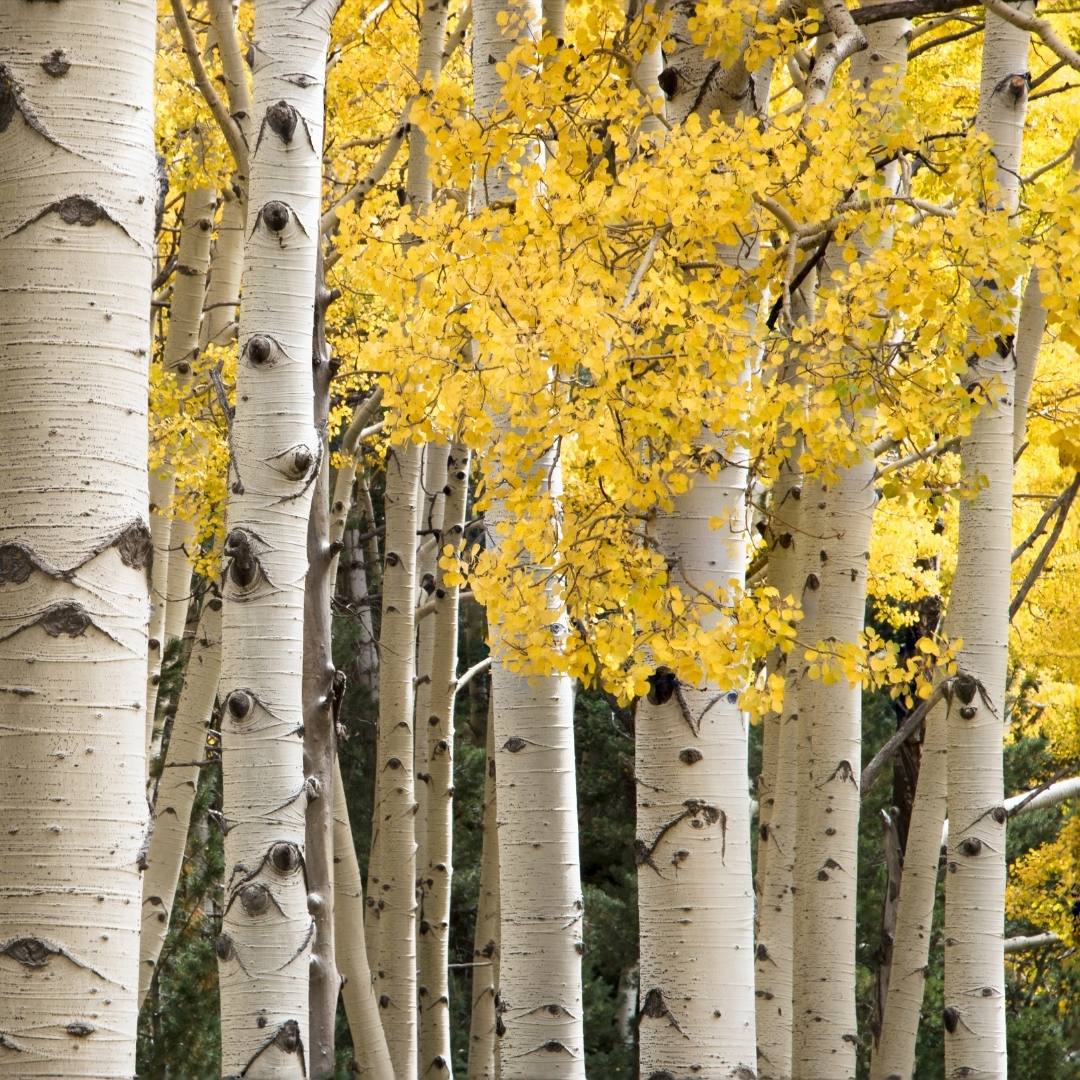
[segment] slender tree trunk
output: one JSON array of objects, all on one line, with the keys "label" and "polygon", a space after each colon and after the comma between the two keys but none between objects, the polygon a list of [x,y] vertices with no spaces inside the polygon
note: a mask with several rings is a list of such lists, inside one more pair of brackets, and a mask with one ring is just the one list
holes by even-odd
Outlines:
[{"label": "slender tree trunk", "polygon": [[499,873],[499,847],[497,834],[496,769],[493,715],[489,707],[486,738],[486,762],[484,788],[482,847],[478,903],[474,936],[468,1069],[468,1080],[494,1080],[497,1076],[496,1030],[498,1022],[496,1007],[499,994],[499,943],[500,921]]},{"label": "slender tree trunk", "polygon": [[[783,710],[775,717],[776,732],[773,743],[776,761],[771,793],[773,804],[766,822],[759,821],[758,861],[764,864],[758,905],[755,984],[758,1073],[761,1080],[790,1080],[792,1053],[793,927],[796,812],[799,781],[796,764],[799,723],[800,662],[797,647],[777,657],[768,665],[785,679]],[[806,542],[801,530],[801,492],[798,473],[785,466],[777,484],[770,525],[769,580],[783,598],[800,599],[803,587],[801,552]],[[793,450],[792,461],[798,458],[798,448]]]},{"label": "slender tree trunk", "polygon": [[0,494],[0,1029],[0,1073],[6,1077],[131,1077],[135,1070],[141,856],[145,853],[145,704],[151,540],[148,526],[147,385],[154,241],[155,165],[153,130],[154,9],[147,3],[73,0],[60,4],[0,4]]},{"label": "slender tree trunk", "polygon": [[[175,377],[178,391],[181,395],[192,383],[194,361],[199,351],[200,325],[204,302],[216,200],[214,190],[199,187],[185,195],[177,260],[163,360],[164,371]],[[150,474],[151,533],[154,544],[154,561],[151,584],[150,651],[147,688],[146,743],[148,752],[152,744],[161,667],[166,641],[166,616],[173,564],[187,568],[186,579],[176,584],[187,594],[190,590],[191,563],[183,546],[182,530],[177,528],[178,549],[172,542],[173,522],[173,498],[176,482],[176,457],[169,453],[159,468]]]},{"label": "slender tree trunk", "polygon": [[177,883],[179,879],[201,767],[205,761],[206,728],[213,711],[221,665],[221,600],[211,596],[204,604],[172,725],[167,758],[164,763],[152,812],[154,822],[143,885],[142,926],[140,946],[139,999],[143,1001],[155,973],[158,958],[168,930]]},{"label": "slender tree trunk", "polygon": [[309,911],[304,869],[304,809],[314,792],[305,782],[303,759],[303,604],[309,507],[324,448],[313,423],[311,361],[322,174],[323,76],[333,3],[317,0],[298,9],[294,0],[256,0],[255,114],[258,132],[251,144],[251,168],[235,419],[232,425],[223,633],[222,714],[226,882],[222,932],[218,940],[224,1075],[303,1077],[309,1073],[308,968],[314,925]]},{"label": "slender tree trunk", "polygon": [[[335,1067],[334,1044],[339,978],[335,960],[333,842],[334,814],[334,766],[336,761],[335,702],[344,685],[333,664],[331,604],[338,552],[330,544],[329,457],[324,453],[314,487],[307,536],[308,567],[304,595],[303,695],[304,701],[304,767],[311,793],[305,816],[305,863],[309,908],[314,920],[315,930],[310,969],[310,1076],[315,1080],[333,1077]],[[332,370],[324,316],[331,297],[323,281],[320,258],[316,291],[313,351],[315,422],[326,443]]]},{"label": "slender tree trunk", "polygon": [[[452,848],[454,717],[456,689],[459,586],[446,583],[446,572],[439,566],[434,586],[435,614],[425,621],[433,626],[429,707],[424,713],[417,709],[417,725],[425,731],[427,767],[426,864],[421,873],[423,905],[420,934],[421,1077],[451,1078],[452,1068],[448,972],[451,884],[453,875]],[[448,547],[459,554],[464,546],[464,525],[468,493],[469,451],[461,445],[451,447],[446,462],[445,506],[442,511],[436,548],[440,555]]]},{"label": "slender tree trunk", "polygon": [[[950,601],[950,633],[964,642],[957,657],[957,680],[948,711],[947,804],[951,827],[947,859],[945,922],[945,1022],[946,1075],[1004,1080],[1006,1073],[1004,964],[1005,812],[1003,808],[1002,750],[1008,646],[1011,552],[1015,355],[1011,347],[1014,322],[997,337],[1008,345],[977,358],[978,338],[971,341],[970,381],[994,392],[961,442],[961,463],[966,480],[985,479],[974,498],[961,503],[957,563]],[[992,209],[1011,214],[1017,205],[1023,129],[1027,100],[1028,34],[987,11],[977,130],[989,136],[996,165],[997,205]],[[999,282],[985,287],[1009,297],[1015,302],[1014,282]],[[1034,5],[1024,2],[1018,10],[1030,11]]]},{"label": "slender tree trunk", "polygon": [[334,760],[334,901],[333,908],[337,965],[342,977],[342,997],[353,1041],[354,1053],[361,1076],[374,1080],[395,1080],[370,969],[364,934],[364,896],[339,764]]},{"label": "slender tree trunk", "polygon": [[416,536],[419,520],[419,487],[422,447],[410,442],[387,452],[385,493],[386,547],[380,644],[380,692],[376,768],[378,772],[372,857],[378,857],[377,870],[369,873],[369,901],[375,901],[372,910],[378,920],[376,986],[386,1036],[397,1080],[409,1080],[416,1076],[418,1043],[417,1022],[415,819],[413,718],[415,658]]}]

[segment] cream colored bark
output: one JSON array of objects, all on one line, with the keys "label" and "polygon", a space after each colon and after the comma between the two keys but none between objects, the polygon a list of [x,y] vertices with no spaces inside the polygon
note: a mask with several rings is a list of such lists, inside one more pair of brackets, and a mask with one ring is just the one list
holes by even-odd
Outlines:
[{"label": "cream colored bark", "polygon": [[330,21],[337,4],[321,0],[298,7],[293,0],[256,0],[256,63],[240,344],[228,498],[221,681],[225,838],[225,904],[218,948],[221,999],[223,1074],[303,1078],[308,1072],[308,967],[313,928],[304,876],[304,816],[309,790],[304,777],[302,672],[304,579],[307,566],[306,539],[311,489],[323,450],[313,420],[311,365],[318,228],[322,187],[323,77]]},{"label": "cream colored bark", "polygon": [[[193,366],[200,345],[200,325],[204,302],[216,200],[216,193],[210,188],[197,188],[185,195],[176,268],[173,281],[168,328],[162,361],[164,371],[174,377],[181,402],[193,379]],[[176,461],[171,455],[150,476],[151,535],[154,545],[154,561],[151,580],[150,651],[147,682],[146,745],[149,752],[153,739],[161,664],[167,643],[166,616],[173,563],[187,567],[187,575],[182,587],[185,594],[190,592],[190,562],[183,547],[182,527],[176,531],[180,547],[175,553],[172,541],[173,521],[173,499],[176,482]]]},{"label": "cream colored bark", "polygon": [[499,935],[500,929],[499,864],[495,776],[496,770],[493,715],[490,708],[487,725],[480,881],[472,958],[471,1005],[468,1068],[468,1080],[495,1080],[497,1075],[496,1030],[498,1020],[496,1010],[499,986]]},{"label": "cream colored bark", "polygon": [[[755,982],[758,1076],[763,1080],[789,1080],[791,1073],[795,832],[798,780],[796,760],[799,724],[800,655],[797,648],[775,657],[768,666],[785,677],[784,703],[782,712],[764,721],[775,728],[772,751],[775,755],[771,784],[767,784],[758,805],[771,800],[772,805],[765,820],[759,819],[758,862],[760,883],[756,933]],[[801,600],[805,579],[799,554],[806,541],[801,530],[801,493],[798,474],[785,467],[777,484],[770,522],[769,582],[784,597]],[[767,760],[770,750],[766,746],[763,757]]]},{"label": "cream colored bark", "polygon": [[395,1080],[372,979],[364,937],[364,896],[339,763],[334,761],[334,903],[333,908],[337,965],[342,978],[342,998],[352,1037],[359,1075],[374,1080]]},{"label": "cream colored bark", "polygon": [[415,658],[416,534],[419,522],[419,488],[422,448],[413,442],[387,452],[385,497],[386,547],[380,644],[380,694],[376,759],[377,781],[374,814],[373,857],[377,854],[377,868],[369,873],[368,893],[377,922],[376,988],[396,1079],[407,1080],[416,1076],[418,1040],[417,1024],[415,812],[413,715]]},{"label": "cream colored bark", "polygon": [[[414,709],[415,760],[414,764],[417,808],[417,894],[420,907],[419,933],[423,936],[424,878],[427,865],[427,803],[430,779],[428,769],[429,742],[427,721],[431,711],[432,689],[432,670],[436,637],[436,627],[434,618],[418,618],[416,686]],[[421,531],[436,530],[419,545],[417,560],[418,604],[423,605],[434,596],[439,544],[427,542],[434,538],[442,528],[446,494],[444,490],[447,482],[447,447],[430,444],[424,447],[423,489]],[[421,956],[419,995],[421,1018],[428,1002],[422,951]],[[422,1047],[421,1062],[426,1057]],[[424,1032],[421,1024],[421,1043]]]},{"label": "cream colored bark", "polygon": [[215,702],[221,665],[221,600],[213,596],[204,603],[174,716],[168,748],[153,807],[153,827],[143,884],[142,925],[140,944],[139,1001],[144,1000],[155,972],[158,958],[167,933],[184,854],[191,815],[205,754],[206,729]]},{"label": "cream colored bark", "polygon": [[[794,930],[796,944],[793,992],[793,1075],[799,1080],[848,1080],[855,1077],[857,1042],[855,1004],[856,899],[861,758],[861,687],[841,676],[835,680],[805,679],[799,694],[800,719],[806,729],[807,772],[800,772],[796,836]],[[870,534],[877,496],[873,484],[876,462],[866,453],[827,483],[815,480],[804,486],[803,507],[808,538],[803,563],[807,586],[817,594],[811,613],[800,627],[800,639],[827,652],[834,646],[858,646],[864,626]],[[893,100],[897,100],[906,65],[908,24],[903,19],[872,24],[866,28],[866,48],[853,56],[852,75],[865,91],[889,74]],[[855,237],[858,261],[870,254],[864,239]],[[890,243],[888,229],[878,243]],[[887,99],[880,107],[883,113],[891,106]]]},{"label": "cream colored bark", "polygon": [[[503,1080],[585,1078],[581,966],[583,905],[578,848],[572,681],[563,675],[538,677],[510,670],[500,657],[508,645],[497,622],[489,619],[497,797],[501,919],[498,1071]],[[538,4],[509,5],[497,0],[474,5],[474,56],[490,62],[473,64],[475,110],[481,118],[499,108],[503,85],[498,69],[521,34],[540,35]],[[557,506],[562,496],[561,468],[554,448],[539,454],[531,464],[539,493]],[[497,488],[492,489],[484,520],[491,549],[503,545],[510,520]],[[478,201],[496,202],[509,196],[507,167],[495,161],[475,188]],[[554,635],[562,634],[563,607],[552,589],[548,620]],[[509,31],[499,25],[499,15],[512,11]]]},{"label": "cream colored bark", "polygon": [[81,0],[60,4],[0,4],[0,542],[0,993],[0,1074],[5,1077],[128,1078],[135,1074],[140,876],[147,821],[145,794],[145,698],[151,543],[148,525],[147,384],[154,243],[153,67],[155,18],[152,4]]},{"label": "cream colored bark", "polygon": [[[446,572],[438,567],[434,589],[435,615],[423,621],[433,628],[429,707],[424,713],[417,707],[417,725],[425,731],[427,768],[426,862],[421,871],[420,974],[421,1043],[420,1074],[425,1077],[451,1078],[452,1068],[448,972],[451,886],[453,876],[452,847],[454,717],[456,689],[459,586],[446,583]],[[457,553],[463,549],[469,474],[469,451],[457,444],[449,449],[445,469],[445,504],[442,511],[436,547],[440,553],[450,546]]]},{"label": "cream colored bark", "polygon": [[[1004,963],[1005,812],[1003,806],[1002,755],[1010,598],[1015,356],[1011,348],[969,361],[969,378],[992,393],[960,447],[963,473],[970,481],[986,478],[974,497],[961,503],[957,563],[949,604],[950,635],[964,641],[957,658],[958,674],[948,712],[947,806],[951,828],[947,858],[945,921],[945,1025],[946,1075],[1004,1080],[1006,1073]],[[1028,33],[987,11],[977,129],[991,138],[998,189],[996,209],[1005,214],[1015,210],[1027,95]],[[1014,282],[997,282],[998,293],[1015,300]],[[1025,2],[1018,10],[1029,13],[1034,5]]]}]

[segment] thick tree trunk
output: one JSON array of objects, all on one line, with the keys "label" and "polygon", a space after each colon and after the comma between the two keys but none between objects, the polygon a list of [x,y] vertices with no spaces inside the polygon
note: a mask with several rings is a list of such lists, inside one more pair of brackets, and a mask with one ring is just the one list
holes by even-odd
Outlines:
[{"label": "thick tree trunk", "polygon": [[135,1072],[140,876],[147,820],[144,789],[148,587],[152,549],[148,525],[147,388],[155,198],[152,91],[155,22],[153,4],[91,0],[36,5],[20,0],[0,5],[0,494],[0,995],[0,1074],[11,1077],[131,1077]]},{"label": "thick tree trunk", "polygon": [[[968,482],[985,479],[974,498],[961,503],[956,574],[949,603],[949,634],[964,641],[957,658],[957,678],[948,711],[947,804],[951,828],[947,858],[945,921],[945,1022],[946,1075],[1004,1080],[1006,1073],[1004,963],[1003,959],[1006,813],[1003,808],[1002,745],[1004,723],[1010,598],[1015,356],[1011,346],[968,361],[970,382],[994,391],[961,444],[962,469]],[[1010,214],[1017,205],[1023,129],[1027,100],[1028,34],[987,11],[977,129],[991,138],[998,192],[995,210]],[[1014,282],[997,282],[989,287],[1015,304]],[[1011,343],[1015,323],[1003,330],[996,340]],[[973,354],[981,343],[976,337],[970,344]]]},{"label": "thick tree trunk", "polygon": [[417,1022],[415,818],[413,717],[415,660],[416,536],[419,520],[419,487],[422,447],[410,443],[387,452],[385,496],[386,542],[380,646],[380,694],[376,767],[378,774],[374,815],[373,858],[378,855],[377,871],[369,872],[369,906],[378,922],[376,986],[396,1079],[407,1080],[416,1076],[418,1040]]},{"label": "thick tree trunk", "polygon": [[[164,372],[174,375],[180,394],[192,384],[194,362],[200,347],[200,329],[209,264],[216,196],[212,189],[200,188],[189,192],[185,198],[163,361]],[[161,665],[167,640],[166,617],[170,600],[177,599],[170,594],[170,581],[186,595],[190,592],[191,562],[184,547],[184,530],[178,521],[174,524],[172,505],[176,482],[176,460],[170,453],[158,469],[150,474],[151,533],[154,544],[154,561],[151,584],[150,649],[147,687],[146,744],[148,751],[152,745]],[[186,566],[186,575],[172,568]]]},{"label": "thick tree trunk", "polygon": [[[508,645],[496,620],[488,620],[493,659],[491,677],[494,717],[500,883],[500,982],[498,1068],[502,1080],[527,1080],[541,1073],[549,1080],[583,1080],[585,1074],[581,968],[583,903],[580,878],[573,722],[573,685],[569,678],[559,674],[540,677],[509,669],[500,657]],[[538,37],[539,10],[535,2],[511,8],[499,0],[486,0],[474,7],[474,56],[488,61],[473,64],[475,108],[480,117],[498,109],[504,84],[498,68],[523,32]],[[539,495],[558,505],[562,492],[561,469],[554,447],[531,462]],[[495,202],[509,195],[507,167],[495,161],[477,187],[477,198]],[[493,491],[484,517],[490,548],[500,546],[508,518],[498,490]],[[552,592],[548,622],[559,635],[564,613],[560,600]],[[499,15],[512,10],[511,31],[500,25]]]},{"label": "thick tree trunk", "polygon": [[496,771],[493,716],[490,708],[487,724],[481,860],[478,902],[472,959],[471,1004],[468,1067],[468,1080],[495,1080],[497,1075],[496,1030],[498,1020],[496,1010],[499,985],[499,940],[500,918],[499,879],[499,847],[496,833],[497,823],[495,775]]},{"label": "thick tree trunk", "polygon": [[227,1075],[303,1077],[309,1073],[308,970],[313,932],[304,873],[304,810],[311,791],[304,777],[302,672],[304,579],[308,564],[306,542],[311,492],[325,450],[313,423],[311,357],[320,212],[324,68],[333,4],[317,0],[298,9],[294,0],[257,0],[254,126],[241,317],[236,412],[232,427],[223,633],[222,714],[226,882],[222,932],[219,938],[223,1071]]},{"label": "thick tree trunk", "polygon": [[[427,765],[426,862],[421,871],[422,918],[419,926],[421,1035],[420,1076],[447,1078],[452,1076],[451,1042],[448,974],[451,884],[453,875],[452,844],[454,717],[456,685],[459,587],[445,582],[446,572],[439,566],[434,584],[435,613],[425,621],[433,627],[428,704],[424,713],[417,707],[417,727],[425,732]],[[464,525],[468,493],[469,451],[457,444],[447,454],[445,472],[445,505],[441,510],[435,549],[440,554],[449,546],[458,554],[464,546]]]},{"label": "thick tree trunk", "polygon": [[334,762],[334,916],[337,965],[342,977],[342,997],[352,1037],[359,1075],[370,1080],[395,1080],[375,992],[364,937],[364,896],[339,764]]},{"label": "thick tree trunk", "polygon": [[205,756],[206,730],[215,703],[221,664],[221,600],[211,596],[204,604],[172,725],[167,757],[164,763],[153,808],[154,825],[148,852],[143,888],[139,983],[139,1000],[144,999],[156,969],[157,961],[167,933],[187,839],[193,805]]}]

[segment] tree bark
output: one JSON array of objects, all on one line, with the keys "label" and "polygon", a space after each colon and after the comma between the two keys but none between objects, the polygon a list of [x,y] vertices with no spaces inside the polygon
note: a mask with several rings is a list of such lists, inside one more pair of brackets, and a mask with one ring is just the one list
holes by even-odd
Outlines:
[{"label": "tree bark", "polygon": [[255,135],[250,145],[250,180],[235,417],[232,425],[224,591],[222,717],[226,882],[222,932],[218,940],[224,1074],[302,1078],[310,1065],[308,971],[313,932],[304,872],[304,809],[313,791],[304,776],[302,668],[306,541],[311,495],[325,449],[314,424],[310,365],[322,181],[323,77],[333,3],[317,0],[298,9],[294,0],[256,0]]},{"label": "tree bark", "polygon": [[[416,709],[417,725],[425,732],[427,769],[426,862],[421,872],[422,914],[419,928],[421,1035],[420,1075],[450,1079],[452,1067],[448,972],[451,886],[453,874],[452,851],[454,716],[456,690],[459,586],[447,583],[445,569],[438,567],[434,586],[435,614],[425,621],[433,628],[428,709]],[[468,494],[469,450],[457,444],[447,454],[445,473],[445,504],[439,518],[436,551],[439,556],[449,547],[459,555],[464,545],[464,524]]]},{"label": "tree bark", "polygon": [[499,849],[497,831],[494,735],[493,715],[490,707],[487,723],[481,859],[478,903],[474,936],[468,1069],[468,1080],[497,1080],[496,1032],[497,1024],[496,1004],[499,994],[499,938],[500,916],[499,881]]},{"label": "tree bark", "polygon": [[0,5],[0,508],[0,955],[0,1073],[13,1077],[131,1077],[135,1072],[141,859],[146,838],[145,705],[151,541],[148,525],[147,406],[155,198],[152,92],[155,18],[152,4],[90,0],[37,5],[21,1]]},{"label": "tree bark", "polygon": [[[961,503],[956,574],[949,603],[950,634],[963,642],[957,657],[957,677],[948,710],[947,805],[951,828],[947,858],[945,921],[945,1031],[946,1075],[1002,1080],[1006,1077],[1004,937],[1005,835],[1002,763],[1010,599],[1015,357],[1011,344],[1015,326],[1016,282],[1001,282],[985,287],[1012,306],[1008,325],[997,339],[1007,346],[969,361],[969,380],[994,391],[961,444],[962,472],[969,483],[985,478],[975,497]],[[1027,91],[1028,33],[987,11],[977,128],[989,137],[996,166],[997,204],[990,208],[1007,215],[1016,209]],[[981,341],[975,336],[969,344],[973,355]],[[1034,4],[1024,3],[1017,10],[1030,13]]]},{"label": "tree bark", "polygon": [[155,972],[159,955],[167,933],[190,825],[191,813],[205,756],[207,726],[214,708],[221,665],[221,600],[213,595],[204,604],[172,725],[167,757],[164,762],[152,813],[154,824],[147,856],[147,867],[143,882],[142,927],[140,944],[139,1001],[143,1001]]}]

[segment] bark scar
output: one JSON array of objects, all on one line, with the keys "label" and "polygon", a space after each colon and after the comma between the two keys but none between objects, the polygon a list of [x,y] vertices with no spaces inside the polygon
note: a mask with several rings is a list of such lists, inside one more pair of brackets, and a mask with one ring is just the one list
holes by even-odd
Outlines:
[{"label": "bark scar", "polygon": [[727,817],[726,812],[699,799],[691,799],[684,802],[684,810],[662,825],[651,845],[639,838],[635,840],[635,861],[638,866],[648,865],[663,878],[663,873],[654,861],[653,857],[662,839],[681,822],[689,819],[696,829],[719,823],[722,835],[722,863],[726,857],[726,839]]}]

